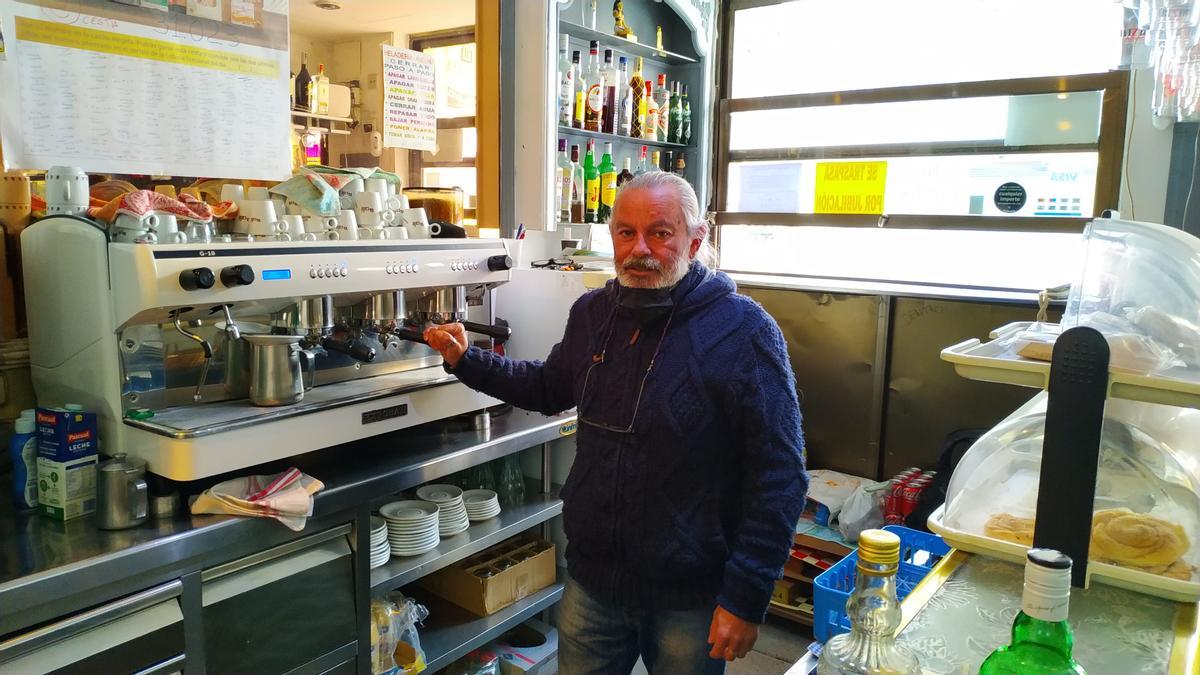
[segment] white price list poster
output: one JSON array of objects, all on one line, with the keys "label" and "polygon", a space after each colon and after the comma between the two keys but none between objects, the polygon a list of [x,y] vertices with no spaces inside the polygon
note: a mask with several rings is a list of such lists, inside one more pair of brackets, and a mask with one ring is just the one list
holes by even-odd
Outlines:
[{"label": "white price list poster", "polygon": [[231,21],[98,0],[0,0],[0,29],[5,37],[5,58],[0,69],[0,136],[6,168],[47,169],[55,165],[75,165],[89,172],[282,180],[291,174],[287,0],[265,0],[262,12],[235,14]]},{"label": "white price list poster", "polygon": [[386,45],[382,45],[383,61],[383,128],[384,146],[417,150],[437,151],[437,134],[435,68],[433,57],[416,51]]}]

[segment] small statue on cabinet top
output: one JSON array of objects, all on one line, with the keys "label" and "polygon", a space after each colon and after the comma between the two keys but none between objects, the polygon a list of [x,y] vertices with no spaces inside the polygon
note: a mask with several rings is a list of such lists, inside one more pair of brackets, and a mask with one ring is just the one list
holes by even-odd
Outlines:
[{"label": "small statue on cabinet top", "polygon": [[613,6],[614,28],[614,34],[619,37],[635,42],[637,41],[637,37],[625,22],[623,10],[623,4],[622,0],[615,0]]}]

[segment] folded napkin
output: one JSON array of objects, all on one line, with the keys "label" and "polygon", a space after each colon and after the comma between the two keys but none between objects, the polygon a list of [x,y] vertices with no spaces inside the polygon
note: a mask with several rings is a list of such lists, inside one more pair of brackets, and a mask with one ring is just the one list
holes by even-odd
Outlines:
[{"label": "folded napkin", "polygon": [[176,215],[180,219],[207,222],[213,220],[213,208],[195,197],[185,194],[175,198],[159,193],[147,190],[139,190],[120,195],[101,205],[89,207],[88,214],[94,219],[105,222],[114,222],[119,214],[125,213],[136,217],[140,217],[152,212],[164,212]]},{"label": "folded napkin", "polygon": [[215,485],[198,496],[191,505],[191,514],[227,514],[260,517],[273,517],[293,531],[301,531],[313,510],[313,495],[325,487],[322,482],[293,467],[276,476],[249,476],[232,479]]}]

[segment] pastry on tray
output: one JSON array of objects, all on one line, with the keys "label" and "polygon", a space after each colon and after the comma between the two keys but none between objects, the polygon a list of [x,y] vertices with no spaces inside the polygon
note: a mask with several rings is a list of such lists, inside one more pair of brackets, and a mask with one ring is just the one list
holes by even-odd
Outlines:
[{"label": "pastry on tray", "polygon": [[[1181,526],[1147,514],[1138,514],[1126,508],[1099,510],[1094,514],[1090,544],[1090,557],[1097,561],[1186,581],[1192,580],[1194,569],[1181,558],[1191,547],[1185,531]],[[990,537],[1032,547],[1035,520],[1006,513],[996,513],[989,518],[984,527],[984,534]]]}]

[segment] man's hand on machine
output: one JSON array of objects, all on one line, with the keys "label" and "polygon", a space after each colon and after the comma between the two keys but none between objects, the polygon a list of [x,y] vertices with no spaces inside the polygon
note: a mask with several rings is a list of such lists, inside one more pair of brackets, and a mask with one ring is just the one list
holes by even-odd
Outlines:
[{"label": "man's hand on machine", "polygon": [[446,362],[452,369],[469,347],[465,328],[460,322],[440,325],[432,325],[424,331],[424,338],[429,346],[441,353]]}]

